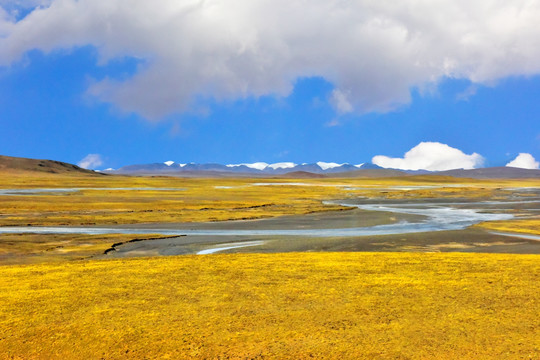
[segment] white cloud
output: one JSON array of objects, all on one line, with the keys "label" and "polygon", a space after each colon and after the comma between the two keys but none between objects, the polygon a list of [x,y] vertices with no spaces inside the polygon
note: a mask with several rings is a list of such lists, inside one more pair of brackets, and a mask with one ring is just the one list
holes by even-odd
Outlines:
[{"label": "white cloud", "polygon": [[337,111],[350,112],[390,111],[409,102],[411,88],[429,88],[445,77],[467,79],[476,84],[490,84],[504,77],[540,74],[540,25],[540,2],[524,0],[502,2],[497,0],[379,1],[313,0],[308,3],[300,0],[153,0],[106,0],[54,0],[47,6],[48,1],[30,0],[24,4],[44,4],[19,21],[0,14],[0,64],[9,65],[33,48],[46,52],[89,45],[97,47],[101,64],[128,56],[141,59],[142,63],[135,75],[127,79],[104,78],[90,86],[89,93],[126,111],[132,111],[154,119],[172,113],[196,108],[195,99],[213,98],[223,100],[265,95],[287,96],[291,91],[298,77],[320,76],[333,83],[337,89],[332,95]]},{"label": "white cloud", "polygon": [[174,164],[174,161],[165,161],[164,164],[170,167],[170,166]]},{"label": "white cloud", "polygon": [[340,126],[341,124],[340,120],[337,118],[335,118],[326,123],[325,124],[326,127],[333,127]]},{"label": "white cloud", "polygon": [[354,108],[352,104],[349,101],[346,94],[342,91],[338,89],[334,89],[331,94],[330,101],[330,102],[338,113],[343,114],[349,113],[353,112]]},{"label": "white cloud", "polygon": [[478,90],[478,86],[476,85],[469,85],[465,90],[461,92],[456,95],[456,100],[461,101],[467,101],[476,94]]},{"label": "white cloud", "polygon": [[34,8],[38,6],[48,6],[53,1],[51,0],[0,0],[0,6],[5,8],[7,7],[25,9]]},{"label": "white cloud", "polygon": [[476,153],[469,155],[465,154],[460,150],[438,142],[422,142],[406,153],[403,158],[391,158],[386,156],[380,155],[373,157],[372,163],[384,168],[390,168],[406,170],[421,170],[440,171],[454,169],[471,169],[482,166],[484,160],[482,156]]},{"label": "white cloud", "polygon": [[77,165],[82,168],[87,169],[94,169],[99,166],[103,165],[103,160],[100,154],[89,154],[81,160]]},{"label": "white cloud", "polygon": [[535,159],[531,154],[527,153],[520,153],[516,158],[507,164],[506,165],[507,167],[511,167],[529,169],[539,169],[540,165],[540,163],[537,161]]}]

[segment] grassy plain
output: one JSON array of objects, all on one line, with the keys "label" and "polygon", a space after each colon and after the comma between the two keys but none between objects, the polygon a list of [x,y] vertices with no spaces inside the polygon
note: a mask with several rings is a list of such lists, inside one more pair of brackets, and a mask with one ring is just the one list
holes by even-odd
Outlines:
[{"label": "grassy plain", "polygon": [[171,236],[155,235],[141,235],[119,234],[95,235],[61,234],[48,234],[44,235],[32,234],[0,234],[0,265],[15,264],[48,263],[89,259],[97,255],[104,254],[115,246],[131,242],[136,242],[142,240],[167,238]]},{"label": "grassy plain", "polygon": [[540,219],[536,218],[527,218],[525,219],[516,219],[505,221],[499,221],[485,222],[477,225],[477,227],[502,232],[513,232],[529,234],[540,234]]},{"label": "grassy plain", "polygon": [[[306,359],[540,359],[540,256],[501,254],[360,253],[356,252],[254,254],[164,257],[114,260],[83,260],[107,250],[114,244],[153,236],[119,235],[12,235],[0,235],[0,338],[0,359]],[[0,225],[72,225],[171,222],[193,222],[264,218],[344,209],[339,206],[323,204],[323,200],[364,197],[371,199],[507,199],[514,194],[504,188],[520,186],[540,186],[540,181],[486,181],[425,177],[386,179],[183,179],[179,178],[33,174],[12,172],[0,174],[0,188],[108,188],[54,195],[0,196]],[[515,214],[526,216],[512,221],[481,224],[489,229],[540,233],[538,222],[526,210],[514,209]],[[113,188],[174,188],[179,190],[117,190]],[[287,186],[257,186],[262,182],[292,183]],[[402,240],[397,238],[381,238],[386,247]]]},{"label": "grassy plain", "polygon": [[7,359],[245,359],[279,358],[284,359],[540,359],[540,257],[536,255],[381,253],[290,253],[277,255],[238,255],[189,256],[0,267],[0,354]]},{"label": "grassy plain", "polygon": [[[96,188],[96,190],[82,190],[74,193],[13,196],[0,196],[0,226],[45,225],[95,225],[164,222],[196,222],[250,219],[348,209],[340,206],[323,204],[323,200],[342,199],[350,196],[372,198],[397,199],[453,198],[476,199],[482,198],[491,199],[503,198],[510,193],[500,188],[514,186],[540,186],[540,181],[487,181],[455,179],[447,177],[415,177],[375,179],[304,179],[300,180],[280,179],[199,179],[159,177],[98,176],[2,172],[0,176],[0,189],[63,188]],[[291,183],[291,186],[254,186],[255,183]],[[427,188],[395,189],[396,186],[442,186],[438,188]],[[151,188],[146,190],[115,190],[115,188]],[[158,189],[178,189],[162,191]],[[309,185],[298,186],[298,183]]]},{"label": "grassy plain", "polygon": [[[258,181],[250,179],[189,179],[165,177],[77,176],[50,175],[45,177],[22,176],[18,179],[11,176],[0,176],[0,188],[97,188],[101,190],[87,190],[59,195],[55,194],[45,194],[17,196],[0,196],[1,205],[0,226],[37,225],[74,225],[119,224],[162,222],[194,222],[250,219],[273,216],[303,214],[320,211],[343,209],[341,206],[323,205],[322,200],[337,197],[344,192],[334,186],[248,186]],[[148,190],[113,190],[116,188],[155,188]],[[179,189],[162,191],[158,189]]]}]

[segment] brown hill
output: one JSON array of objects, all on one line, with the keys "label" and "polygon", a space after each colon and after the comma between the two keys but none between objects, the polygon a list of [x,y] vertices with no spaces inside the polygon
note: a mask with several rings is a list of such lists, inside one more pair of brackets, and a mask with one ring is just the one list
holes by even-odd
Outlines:
[{"label": "brown hill", "polygon": [[517,179],[540,178],[540,170],[536,169],[527,169],[508,167],[493,167],[489,168],[483,168],[467,170],[452,170],[433,173],[437,175],[449,176],[461,178],[486,179]]},{"label": "brown hill", "polygon": [[51,160],[44,160],[4,156],[0,155],[0,171],[15,171],[34,172],[57,173],[75,173],[99,175],[101,173],[97,173],[91,170],[84,169],[72,164]]},{"label": "brown hill", "polygon": [[324,178],[328,177],[328,176],[324,174],[320,174],[303,171],[292,171],[294,172],[289,172],[285,174],[277,176],[274,177],[279,178],[286,178],[301,179],[320,178]]},{"label": "brown hill", "polygon": [[331,177],[342,178],[373,178],[392,177],[411,176],[404,172],[399,170],[389,169],[361,169],[359,170],[345,172],[335,173],[331,174]]}]

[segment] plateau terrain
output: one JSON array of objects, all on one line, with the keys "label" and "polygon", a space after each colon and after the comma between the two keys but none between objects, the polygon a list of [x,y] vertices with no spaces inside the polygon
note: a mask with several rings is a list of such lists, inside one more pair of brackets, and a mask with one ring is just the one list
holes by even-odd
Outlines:
[{"label": "plateau terrain", "polygon": [[371,176],[356,176],[361,170],[327,174],[294,171],[270,176],[182,176],[178,174],[129,175],[103,174],[60,162],[2,157],[0,181],[0,352],[9,359],[105,358],[109,359],[172,358],[267,358],[422,359],[535,358],[540,356],[539,310],[540,238],[540,181],[534,177],[466,178],[427,173],[376,177],[378,169],[369,169]]}]

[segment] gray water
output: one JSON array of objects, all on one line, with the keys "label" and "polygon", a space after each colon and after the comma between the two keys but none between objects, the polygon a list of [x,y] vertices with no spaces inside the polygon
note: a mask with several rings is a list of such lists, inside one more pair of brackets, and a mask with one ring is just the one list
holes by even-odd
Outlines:
[{"label": "gray water", "polygon": [[491,231],[490,233],[495,235],[508,236],[512,237],[525,239],[530,240],[535,240],[540,241],[540,236],[538,235],[529,234],[519,233],[509,233],[503,232]]},{"label": "gray water", "polygon": [[[142,228],[72,227],[0,227],[0,233],[67,234],[88,234],[92,235],[113,234],[152,234],[202,236],[296,236],[319,237],[345,237],[400,234],[452,230],[460,230],[483,221],[503,220],[512,219],[512,214],[487,213],[480,209],[468,209],[456,208],[446,204],[405,204],[401,203],[389,204],[359,204],[341,203],[341,205],[355,207],[364,210],[418,215],[425,216],[424,220],[416,222],[405,222],[367,227],[317,229],[220,229],[209,230],[187,229],[160,229],[155,227],[146,229]],[[468,205],[477,205],[482,203],[468,203]]]},{"label": "gray water", "polygon": [[251,241],[247,242],[239,242],[233,243],[221,244],[217,247],[207,249],[197,252],[197,255],[205,255],[232,249],[234,249],[246,247],[259,246],[264,244],[266,242],[262,241]]}]

